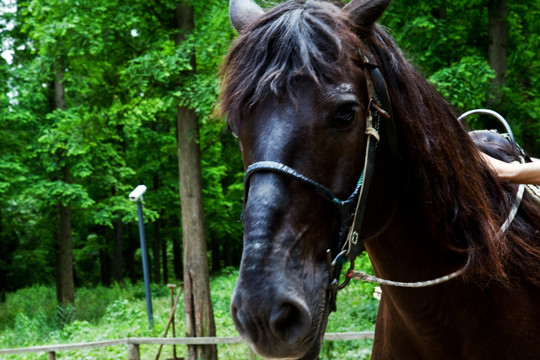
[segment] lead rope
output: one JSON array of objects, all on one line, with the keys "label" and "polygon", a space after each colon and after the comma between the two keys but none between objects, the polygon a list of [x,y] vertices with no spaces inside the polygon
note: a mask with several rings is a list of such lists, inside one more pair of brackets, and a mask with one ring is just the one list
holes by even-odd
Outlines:
[{"label": "lead rope", "polygon": [[400,282],[387,280],[383,279],[373,276],[361,271],[353,271],[347,274],[346,276],[356,280],[360,280],[365,282],[376,283],[380,285],[386,285],[400,287],[414,288],[418,288],[427,287],[435,285],[448,281],[457,277],[463,274],[466,268],[464,267],[448,275],[434,279],[426,281],[416,282]]},{"label": "lead rope", "polygon": [[[348,280],[353,279],[383,285],[411,288],[421,288],[440,284],[460,276],[465,272],[465,265],[464,267],[448,275],[427,281],[415,282],[400,282],[387,280],[368,274],[364,272],[351,269],[347,272],[346,277]],[[535,186],[520,184],[516,194],[516,200],[507,218],[500,228],[501,236],[507,231],[515,218],[522,201],[525,190],[540,204],[540,188]],[[514,146],[516,145],[513,135],[509,126],[504,118],[494,111],[483,109],[479,109],[468,112],[460,116],[457,120],[461,120],[473,113],[483,113],[495,116],[505,125],[511,141]],[[374,296],[380,299],[381,290],[377,286]],[[525,159],[520,156],[520,162],[524,163]]]},{"label": "lead rope", "polygon": [[[352,270],[348,271],[345,276],[349,279],[353,279],[371,283],[376,283],[380,285],[385,285],[398,287],[417,288],[427,287],[440,284],[460,276],[465,272],[465,265],[464,267],[448,275],[431,280],[416,282],[400,282],[383,279],[366,273],[362,271]],[[509,228],[516,216],[522,201],[524,192],[526,188],[530,194],[533,190],[521,183],[516,194],[516,200],[507,218],[500,228],[501,235],[503,235]],[[381,292],[380,288],[376,288],[374,296],[376,297],[380,296]]]},{"label": "lead rope", "polygon": [[[427,287],[440,284],[462,275],[465,271],[465,265],[464,267],[448,275],[431,280],[416,282],[400,282],[383,279],[366,273],[362,271],[352,270],[347,272],[346,278],[358,280],[371,283],[376,283],[380,285],[385,285],[398,287],[417,288]],[[516,200],[506,220],[500,228],[502,235],[506,232],[515,218],[523,197],[526,186],[521,183],[516,194]],[[377,288],[374,292],[381,292]]]},{"label": "lead rope", "polygon": [[540,205],[540,187],[536,185],[532,185],[528,184],[527,186],[526,184],[526,190],[531,197],[532,197],[534,201]]}]

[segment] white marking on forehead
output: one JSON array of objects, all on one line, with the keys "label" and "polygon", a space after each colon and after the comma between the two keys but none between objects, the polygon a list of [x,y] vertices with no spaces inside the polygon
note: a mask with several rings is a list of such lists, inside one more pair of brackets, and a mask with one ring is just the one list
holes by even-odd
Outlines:
[{"label": "white marking on forehead", "polygon": [[353,86],[350,84],[342,84],[337,87],[337,91],[340,93],[346,94],[353,93],[354,91]]}]

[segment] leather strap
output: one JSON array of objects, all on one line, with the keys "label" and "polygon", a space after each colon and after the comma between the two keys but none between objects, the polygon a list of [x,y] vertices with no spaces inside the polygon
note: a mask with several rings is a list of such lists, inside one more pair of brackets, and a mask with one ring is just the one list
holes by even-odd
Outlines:
[{"label": "leather strap", "polygon": [[340,252],[332,263],[334,280],[332,284],[336,291],[345,287],[351,278],[346,278],[341,285],[337,285],[342,266],[345,262],[344,257],[350,262],[349,272],[353,270],[355,259],[363,249],[363,242],[360,236],[366,211],[370,187],[375,169],[375,162],[377,146],[380,138],[378,130],[383,127],[386,132],[392,157],[396,160],[400,160],[401,156],[397,139],[397,132],[392,111],[392,107],[385,82],[367,42],[358,50],[362,60],[361,65],[370,73],[366,78],[366,85],[369,102],[367,107],[366,124],[366,132],[367,138],[362,187],[359,194],[353,220],[344,243],[340,245]]}]

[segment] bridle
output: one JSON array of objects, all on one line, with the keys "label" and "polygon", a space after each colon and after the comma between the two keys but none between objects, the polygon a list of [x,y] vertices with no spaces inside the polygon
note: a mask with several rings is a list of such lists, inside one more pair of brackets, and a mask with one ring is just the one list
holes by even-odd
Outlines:
[{"label": "bridle", "polygon": [[364,42],[358,52],[361,60],[359,66],[366,70],[366,85],[369,102],[366,108],[366,128],[365,132],[366,144],[364,167],[353,193],[347,199],[342,200],[329,189],[323,185],[305,176],[287,165],[274,161],[261,161],[251,164],[246,170],[244,182],[244,202],[247,201],[250,177],[256,172],[274,172],[292,178],[312,188],[314,192],[334,205],[338,210],[340,218],[338,254],[333,257],[331,250],[327,250],[327,256],[328,268],[331,279],[328,288],[331,300],[332,310],[336,310],[335,301],[337,291],[348,285],[351,277],[347,276],[341,285],[339,279],[342,267],[347,261],[351,264],[348,273],[354,269],[354,263],[363,246],[363,239],[360,238],[361,230],[367,205],[367,199],[374,171],[377,146],[380,140],[379,129],[384,125],[388,139],[391,153],[394,159],[399,160],[401,157],[397,140],[397,133],[390,100],[385,82],[368,44]]}]

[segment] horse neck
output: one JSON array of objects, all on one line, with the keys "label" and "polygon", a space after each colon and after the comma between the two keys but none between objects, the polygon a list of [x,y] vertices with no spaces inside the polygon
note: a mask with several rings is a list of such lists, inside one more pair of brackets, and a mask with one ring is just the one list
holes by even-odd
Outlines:
[{"label": "horse neck", "polygon": [[465,264],[466,259],[447,250],[445,234],[440,234],[432,224],[434,222],[426,216],[428,211],[420,199],[420,189],[415,185],[418,181],[411,170],[412,164],[410,160],[396,161],[390,154],[388,143],[382,143],[376,160],[377,164],[368,205],[369,209],[367,223],[373,225],[373,229],[368,229],[368,239],[366,247],[377,275],[381,277],[396,281],[413,282],[428,280],[449,274]]},{"label": "horse neck", "polygon": [[382,232],[366,242],[366,247],[377,276],[393,281],[408,282],[414,282],[430,280],[451,273],[464,264],[460,264],[461,259],[449,252],[444,250],[444,245],[442,239],[433,234],[432,230],[418,211],[410,203],[398,202],[395,207],[390,219]]}]

